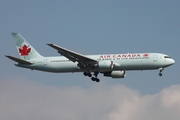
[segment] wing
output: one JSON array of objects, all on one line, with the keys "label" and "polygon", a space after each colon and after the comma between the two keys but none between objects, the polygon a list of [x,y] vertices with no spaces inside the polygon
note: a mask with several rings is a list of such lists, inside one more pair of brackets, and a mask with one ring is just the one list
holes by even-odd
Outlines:
[{"label": "wing", "polygon": [[81,68],[85,68],[83,67],[87,68],[89,66],[94,66],[97,62],[98,61],[91,58],[87,57],[83,55],[72,51],[56,45],[54,44],[46,44],[53,48],[57,50],[58,52],[59,53],[67,58],[73,62],[78,62],[78,66]]}]

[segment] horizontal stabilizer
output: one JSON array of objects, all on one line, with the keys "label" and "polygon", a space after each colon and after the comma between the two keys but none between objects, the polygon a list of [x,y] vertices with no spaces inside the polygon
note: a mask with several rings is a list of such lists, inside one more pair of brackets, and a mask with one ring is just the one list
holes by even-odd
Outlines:
[{"label": "horizontal stabilizer", "polygon": [[12,60],[21,64],[32,64],[34,63],[24,60],[11,56],[5,55],[6,57]]}]

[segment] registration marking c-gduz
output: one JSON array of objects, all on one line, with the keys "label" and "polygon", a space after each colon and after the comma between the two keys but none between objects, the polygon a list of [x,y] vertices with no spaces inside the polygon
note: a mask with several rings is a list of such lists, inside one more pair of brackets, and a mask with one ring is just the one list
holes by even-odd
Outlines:
[{"label": "registration marking c-gduz", "polygon": [[39,54],[19,33],[12,33],[12,36],[15,41],[15,42],[20,58],[12,57],[14,56],[4,55],[8,58],[16,62],[15,66],[26,68],[33,70],[37,70],[49,72],[61,73],[72,72],[72,73],[77,72],[83,72],[84,75],[90,77],[92,81],[94,81],[99,82],[98,75],[100,73],[107,77],[118,78],[123,78],[127,75],[125,71],[130,70],[150,70],[159,69],[159,76],[162,76],[162,71],[167,67],[175,63],[175,61],[167,55],[159,53],[137,53],[117,54],[113,54],[91,55],[83,55],[79,53],[69,50],[54,44],[46,44],[49,46],[55,49],[62,56],[48,57],[44,57]]}]

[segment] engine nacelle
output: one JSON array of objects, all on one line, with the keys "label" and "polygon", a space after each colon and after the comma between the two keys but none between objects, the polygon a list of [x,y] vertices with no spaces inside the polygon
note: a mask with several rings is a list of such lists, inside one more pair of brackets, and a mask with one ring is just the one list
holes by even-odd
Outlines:
[{"label": "engine nacelle", "polygon": [[99,69],[108,70],[109,70],[113,69],[113,65],[114,67],[113,62],[114,61],[99,61],[98,64]]},{"label": "engine nacelle", "polygon": [[115,78],[123,78],[127,75],[126,74],[124,70],[120,71],[113,71],[104,73],[104,76]]}]

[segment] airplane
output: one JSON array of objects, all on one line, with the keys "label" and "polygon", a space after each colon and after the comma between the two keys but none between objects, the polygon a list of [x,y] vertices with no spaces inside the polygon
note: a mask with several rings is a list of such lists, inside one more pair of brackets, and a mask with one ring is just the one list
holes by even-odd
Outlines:
[{"label": "airplane", "polygon": [[49,57],[45,57],[39,54],[19,33],[12,33],[12,36],[15,41],[15,42],[20,58],[12,57],[14,56],[4,55],[8,58],[16,62],[14,65],[18,67],[27,68],[33,70],[38,70],[47,72],[62,73],[73,72],[71,73],[78,72],[83,72],[84,76],[86,76],[90,77],[92,81],[100,82],[99,81],[98,74],[101,73],[106,77],[119,78],[125,78],[126,74],[126,71],[131,70],[152,70],[159,69],[159,76],[162,76],[162,72],[166,67],[170,66],[176,62],[166,54],[156,53],[135,53],[115,54],[111,54],[89,55],[84,55],[67,49],[54,44],[46,44],[49,46],[55,49],[61,55],[59,56]]}]

